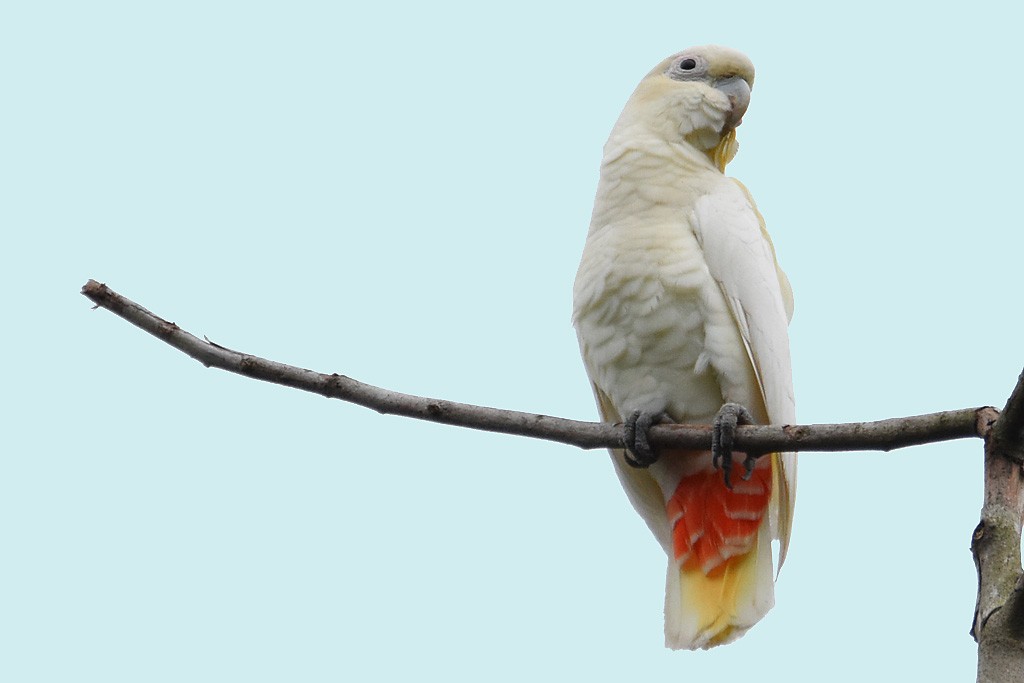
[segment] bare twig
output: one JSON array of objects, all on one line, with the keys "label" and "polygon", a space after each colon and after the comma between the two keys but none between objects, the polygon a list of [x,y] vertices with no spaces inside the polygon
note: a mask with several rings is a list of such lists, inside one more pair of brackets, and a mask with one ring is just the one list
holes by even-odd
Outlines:
[{"label": "bare twig", "polygon": [[[622,429],[614,425],[574,420],[465,404],[404,394],[372,386],[342,375],[320,373],[238,352],[198,338],[94,280],[90,280],[82,287],[82,295],[204,364],[250,377],[348,401],[387,414],[394,414],[463,427],[550,440],[588,449],[622,447]],[[860,423],[786,426],[744,426],[737,429],[735,448],[740,451],[767,452],[780,450],[806,451],[890,450],[908,446],[982,435],[983,416],[995,411],[990,408],[968,408],[924,415]],[[707,449],[712,441],[710,427],[702,425],[660,425],[651,429],[651,444],[660,447]]]}]

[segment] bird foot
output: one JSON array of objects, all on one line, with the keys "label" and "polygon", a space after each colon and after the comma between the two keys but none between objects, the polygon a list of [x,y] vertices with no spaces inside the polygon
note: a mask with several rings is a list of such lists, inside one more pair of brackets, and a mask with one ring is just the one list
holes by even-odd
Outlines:
[{"label": "bird foot", "polygon": [[[733,459],[733,446],[736,427],[740,425],[750,425],[755,423],[753,417],[745,407],[736,403],[725,403],[716,415],[713,421],[712,442],[712,462],[715,469],[722,466],[725,486],[729,489],[733,488],[731,479]],[[748,454],[744,462],[745,474],[741,477],[744,481],[750,479],[757,461],[757,455]]]},{"label": "bird foot", "polygon": [[624,429],[625,461],[631,466],[637,468],[647,468],[658,460],[658,454],[654,451],[649,442],[648,431],[652,425],[673,422],[666,412],[657,413],[647,412],[636,410],[625,420]]}]

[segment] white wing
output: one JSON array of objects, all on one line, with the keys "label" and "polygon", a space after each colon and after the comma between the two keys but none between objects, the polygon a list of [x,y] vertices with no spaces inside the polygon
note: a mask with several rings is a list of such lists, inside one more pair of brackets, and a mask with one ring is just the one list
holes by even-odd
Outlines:
[{"label": "white wing", "polygon": [[[723,186],[697,200],[694,207],[694,229],[702,248],[710,275],[718,283],[740,332],[758,381],[770,423],[780,425],[795,424],[795,403],[787,326],[792,313],[792,294],[788,280],[778,267],[773,248],[762,219],[745,187],[731,179],[723,178]],[[796,483],[796,453],[785,453],[772,456],[775,460],[777,500],[773,500],[774,534],[781,542],[780,567],[788,548]]]}]

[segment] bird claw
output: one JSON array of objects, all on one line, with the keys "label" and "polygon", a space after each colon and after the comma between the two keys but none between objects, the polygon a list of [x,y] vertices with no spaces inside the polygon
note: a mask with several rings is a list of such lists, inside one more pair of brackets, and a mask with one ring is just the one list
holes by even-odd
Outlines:
[{"label": "bird claw", "polygon": [[744,467],[745,471],[742,477],[742,481],[747,481],[752,477],[759,455],[755,454],[748,454],[744,461]]},{"label": "bird claw", "polygon": [[673,421],[666,413],[653,413],[636,410],[624,422],[625,461],[634,468],[647,468],[656,462],[659,456],[650,445],[648,431],[652,425]]},{"label": "bird claw", "polygon": [[[733,486],[731,479],[733,459],[733,446],[736,426],[754,424],[754,418],[745,407],[736,403],[725,403],[716,415],[713,421],[712,440],[712,462],[714,467],[723,469],[725,486],[731,490]],[[744,462],[745,473],[742,478],[746,480],[750,478],[756,464],[756,456],[748,455]]]}]

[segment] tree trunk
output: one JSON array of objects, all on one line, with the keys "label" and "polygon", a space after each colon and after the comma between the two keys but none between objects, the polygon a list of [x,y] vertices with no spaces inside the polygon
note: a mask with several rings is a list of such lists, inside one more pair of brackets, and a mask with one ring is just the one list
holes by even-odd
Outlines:
[{"label": "tree trunk", "polygon": [[974,532],[971,547],[979,577],[978,599],[971,633],[978,643],[978,683],[1024,682],[1024,573],[1021,566],[1021,532],[1024,515],[1024,375],[1023,373],[1005,408],[997,419],[990,419],[985,440],[984,497],[981,519]]}]

